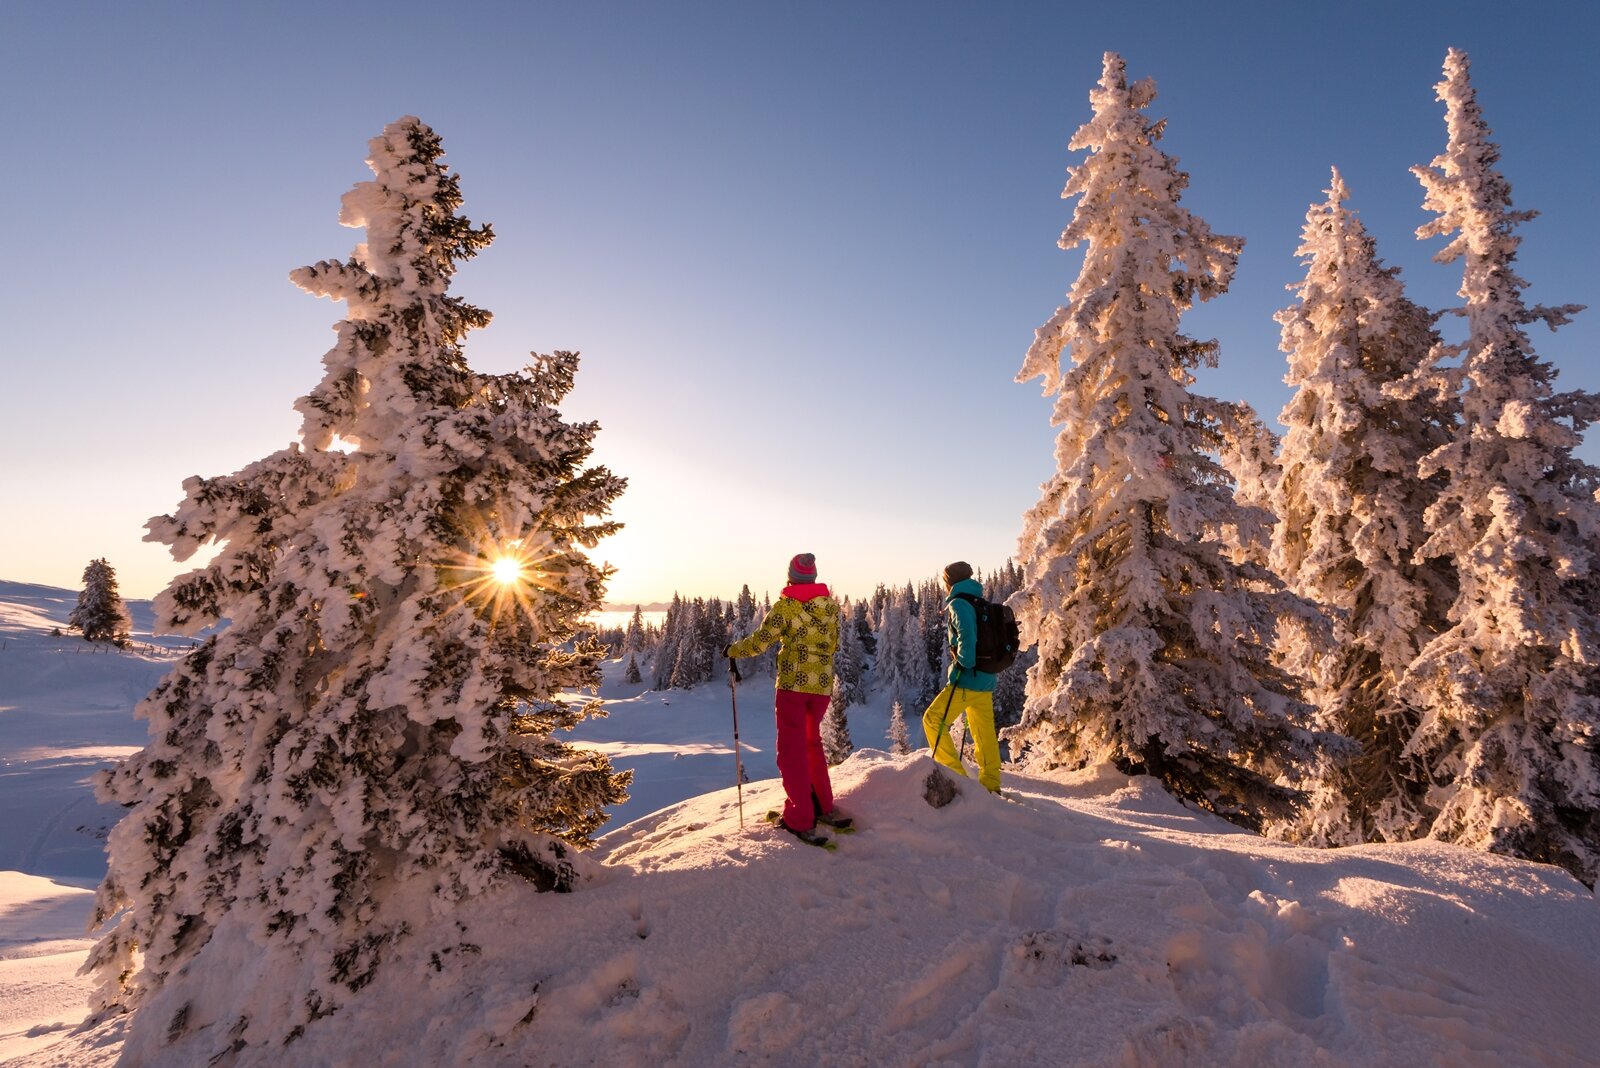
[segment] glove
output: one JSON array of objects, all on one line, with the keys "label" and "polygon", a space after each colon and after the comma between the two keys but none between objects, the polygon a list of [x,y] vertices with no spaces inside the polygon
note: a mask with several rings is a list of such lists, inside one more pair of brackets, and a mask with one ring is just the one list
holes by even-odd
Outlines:
[{"label": "glove", "polygon": [[732,644],[729,644],[724,646],[722,651],[723,655],[726,659],[734,659],[731,653]]}]

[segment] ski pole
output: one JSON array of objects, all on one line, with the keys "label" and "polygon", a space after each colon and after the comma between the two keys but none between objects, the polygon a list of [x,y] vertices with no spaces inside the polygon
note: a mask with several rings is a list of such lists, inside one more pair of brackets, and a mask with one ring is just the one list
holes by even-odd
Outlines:
[{"label": "ski pole", "polygon": [[728,678],[731,698],[736,759],[736,790],[738,801],[739,824],[742,831],[744,824],[742,805],[742,782],[743,778],[741,749],[737,716],[737,684],[740,678],[734,659],[730,656],[728,660]]}]

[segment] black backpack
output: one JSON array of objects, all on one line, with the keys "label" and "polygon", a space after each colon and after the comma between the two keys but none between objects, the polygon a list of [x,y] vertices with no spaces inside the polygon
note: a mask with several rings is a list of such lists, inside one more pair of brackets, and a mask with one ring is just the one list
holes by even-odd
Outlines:
[{"label": "black backpack", "polygon": [[1011,608],[1004,603],[987,601],[971,594],[959,593],[954,595],[971,604],[977,616],[975,670],[996,675],[1013,664],[1020,648],[1020,631]]}]

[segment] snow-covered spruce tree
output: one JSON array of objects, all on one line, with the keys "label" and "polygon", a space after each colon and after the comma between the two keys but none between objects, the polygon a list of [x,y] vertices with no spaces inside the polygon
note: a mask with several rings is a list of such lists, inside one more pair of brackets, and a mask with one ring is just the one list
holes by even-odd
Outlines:
[{"label": "snow-covered spruce tree", "polygon": [[833,701],[848,707],[861,703],[866,696],[865,669],[866,657],[857,629],[849,624],[849,612],[847,608],[841,614],[843,618],[841,623],[838,648],[834,660],[834,670],[835,684]]},{"label": "snow-covered spruce tree", "polygon": [[1600,709],[1594,603],[1587,598],[1600,524],[1594,493],[1600,472],[1572,455],[1582,429],[1600,415],[1600,398],[1581,392],[1555,393],[1555,369],[1537,357],[1525,327],[1540,321],[1559,328],[1580,308],[1527,306],[1513,266],[1520,240],[1513,231],[1533,213],[1512,210],[1509,182],[1494,168],[1500,158],[1469,81],[1467,55],[1451,49],[1437,91],[1446,108],[1449,146],[1430,166],[1413,168],[1425,188],[1424,206],[1437,216],[1418,230],[1419,238],[1455,235],[1434,259],[1462,263],[1467,338],[1462,345],[1439,350],[1423,374],[1442,394],[1460,397],[1460,432],[1421,463],[1422,476],[1444,475],[1447,483],[1425,516],[1427,540],[1418,555],[1455,561],[1460,591],[1449,613],[1450,629],[1425,646],[1401,683],[1423,714],[1406,752],[1425,763],[1437,785],[1427,800],[1438,809],[1429,834],[1435,838],[1565,867],[1591,886],[1600,875]]},{"label": "snow-covered spruce tree", "polygon": [[1439,341],[1433,315],[1407,299],[1397,269],[1381,266],[1373,240],[1347,205],[1347,188],[1335,169],[1326,201],[1309,207],[1299,253],[1307,269],[1294,305],[1278,314],[1294,395],[1279,417],[1285,427],[1271,503],[1277,517],[1271,563],[1290,589],[1324,607],[1334,619],[1337,651],[1331,654],[1290,637],[1280,650],[1289,669],[1314,680],[1313,698],[1323,725],[1361,743],[1361,753],[1336,769],[1296,823],[1279,829],[1291,837],[1332,845],[1412,839],[1426,826],[1427,772],[1403,754],[1417,717],[1402,701],[1397,683],[1424,644],[1447,627],[1446,614],[1455,594],[1454,571],[1444,559],[1416,562],[1415,551],[1423,543],[1423,513],[1437,496],[1441,478],[1420,479],[1418,463],[1454,433],[1454,405],[1425,393],[1402,399],[1385,390],[1415,373]]},{"label": "snow-covered spruce tree", "polygon": [[382,965],[385,946],[407,934],[422,894],[447,904],[524,875],[540,888],[568,889],[575,875],[570,849],[587,844],[629,782],[599,754],[572,749],[552,735],[599,711],[598,703],[560,700],[562,690],[597,685],[601,646],[572,640],[579,620],[599,606],[606,573],[583,553],[617,525],[600,519],[625,484],[602,467],[586,467],[597,425],[566,423],[555,406],[573,385],[576,355],[537,356],[525,375],[476,376],[463,360],[462,337],[490,316],[446,292],[457,263],[484,248],[493,235],[460,217],[458,178],[443,167],[439,137],[409,116],[370,141],[372,179],[345,194],[341,222],[368,232],[348,262],[325,261],[290,275],[305,291],[348,303],[322,382],[300,402],[302,440],[225,478],[190,478],[177,513],[150,520],[149,535],[183,560],[208,541],[223,547],[211,565],[178,578],[155,600],[161,625],[183,634],[229,619],[140,704],[152,741],[101,779],[101,797],[132,808],[109,838],[109,871],[97,897],[97,921],[113,921],[87,964],[104,979],[101,1005],[146,1006],[158,995],[175,1011],[138,1028],[184,1027],[184,969],[213,944],[222,958],[296,976],[302,993],[294,1004],[237,1004],[237,1019],[217,1021],[243,1045],[284,1042],[367,983]]},{"label": "snow-covered spruce tree", "polygon": [[905,755],[911,751],[909,735],[902,704],[899,700],[895,700],[891,706],[887,737],[890,743],[890,752],[894,755]]},{"label": "snow-covered spruce tree", "polygon": [[624,682],[630,684],[640,684],[643,680],[638,664],[636,654],[629,653],[624,675]]},{"label": "snow-covered spruce tree", "polygon": [[677,663],[688,607],[676,590],[673,599],[666,612],[662,623],[661,638],[657,644],[653,656],[653,689],[660,691],[671,688],[673,673]]},{"label": "snow-covered spruce tree", "polygon": [[84,570],[82,579],[84,586],[69,617],[69,625],[79,630],[86,641],[109,641],[121,645],[131,632],[131,618],[120,595],[114,569],[103,557],[91,561]]},{"label": "snow-covered spruce tree", "polygon": [[874,655],[876,651],[876,640],[872,632],[866,602],[856,601],[851,608],[848,619],[848,624],[855,632],[863,653],[863,657]]},{"label": "snow-covered spruce tree", "polygon": [[681,637],[677,644],[677,652],[669,681],[670,688],[687,690],[711,678],[713,658],[716,655],[706,637],[709,625],[709,608],[703,598],[697,598],[692,602],[685,602],[684,611],[680,621]]},{"label": "snow-covered spruce tree", "polygon": [[642,606],[636,605],[635,610],[626,626],[622,652],[632,657],[645,650],[646,646],[645,628],[642,613]]},{"label": "snow-covered spruce tree", "polygon": [[878,651],[874,671],[874,684],[892,700],[919,702],[929,689],[933,678],[928,666],[917,618],[912,612],[910,595],[903,590],[894,594],[884,609],[882,628],[877,636]]},{"label": "snow-covered spruce tree", "polygon": [[820,733],[826,759],[829,765],[837,765],[847,759],[854,750],[849,730],[847,708],[831,701],[821,724]]},{"label": "snow-covered spruce tree", "polygon": [[1055,401],[1057,471],[1026,518],[1018,554],[1024,584],[1011,601],[1027,642],[1039,646],[1022,719],[1005,733],[1025,763],[1049,768],[1109,761],[1124,772],[1153,774],[1176,796],[1253,829],[1289,815],[1304,795],[1294,787],[1333,739],[1300,726],[1312,710],[1301,699],[1302,682],[1273,663],[1271,653],[1279,621],[1325,634],[1326,624],[1314,606],[1287,592],[1267,569],[1232,559],[1227,546],[1239,529],[1271,521],[1265,513],[1238,505],[1216,460],[1225,405],[1190,392],[1193,367],[1214,361],[1216,345],[1179,334],[1181,312],[1226,290],[1243,242],[1218,234],[1178,204],[1188,177],[1156,146],[1165,125],[1143,114],[1156,93],[1149,79],[1129,86],[1120,56],[1106,53],[1102,80],[1091,95],[1095,116],[1074,135],[1071,146],[1091,153],[1071,174],[1062,196],[1080,198],[1060,247],[1089,246],[1068,302],[1040,329],[1017,378],[1040,378]]},{"label": "snow-covered spruce tree", "polygon": [[742,635],[748,633],[758,625],[758,607],[748,584],[743,584],[734,604],[734,633]]}]

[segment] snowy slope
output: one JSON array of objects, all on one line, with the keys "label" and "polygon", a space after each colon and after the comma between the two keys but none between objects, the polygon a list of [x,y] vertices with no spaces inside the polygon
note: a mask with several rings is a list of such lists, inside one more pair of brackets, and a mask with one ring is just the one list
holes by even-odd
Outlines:
[{"label": "snowy slope", "polygon": [[[740,831],[732,788],[693,799],[640,821],[605,842],[598,882],[573,895],[540,897],[517,887],[439,918],[417,906],[417,933],[385,975],[290,1047],[220,1061],[231,1064],[512,1065],[905,1064],[1576,1065],[1596,1063],[1600,1029],[1592,1010],[1600,982],[1600,922],[1593,897],[1564,873],[1433,844],[1329,852],[1280,847],[1178,807],[1150,781],[1113,776],[1013,780],[1020,804],[992,798],[969,785],[954,803],[936,811],[921,798],[929,761],[861,751],[837,771],[841,793],[865,826],[830,855],[750,820]],[[161,1025],[127,1051],[129,1064],[200,1065],[227,1047],[239,996],[287,1000],[301,987],[295,975],[258,974],[237,941],[203,955],[185,1003],[166,995],[148,1006]],[[22,1064],[102,1064],[92,1031]],[[776,782],[746,787],[747,816],[778,801]],[[169,1046],[162,1036],[182,1009],[185,1033]]]},{"label": "snowy slope", "polygon": [[103,833],[120,811],[96,804],[86,779],[93,771],[145,744],[145,728],[131,717],[131,710],[190,644],[190,639],[153,639],[148,602],[129,602],[135,625],[131,647],[120,651],[107,643],[88,643],[66,629],[66,619],[76,602],[75,592],[0,581],[0,813],[0,870],[17,870],[93,884],[104,874]]},{"label": "snowy slope", "polygon": [[103,837],[121,811],[95,802],[88,778],[94,771],[144,744],[145,728],[133,719],[131,710],[189,644],[189,639],[154,639],[149,633],[152,623],[149,602],[128,602],[134,624],[133,645],[120,651],[107,644],[90,644],[65,629],[76,600],[76,592],[13,582],[0,582],[0,863],[0,1060],[48,1045],[83,1018],[88,982],[74,975],[92,941],[86,935],[92,887],[104,873]]},{"label": "snowy slope", "polygon": [[[614,714],[579,731],[639,773],[634,797],[593,856],[594,879],[573,895],[537,895],[518,885],[441,916],[419,900],[398,902],[415,931],[378,979],[288,1047],[220,1057],[218,1065],[1143,1065],[1600,1065],[1600,916],[1594,896],[1562,871],[1428,843],[1321,852],[1278,845],[1177,805],[1151,781],[1101,772],[1051,778],[1007,777],[1015,803],[989,797],[969,782],[954,803],[935,810],[921,796],[931,762],[864,749],[834,772],[841,803],[863,823],[833,854],[800,845],[759,820],[781,797],[771,766],[770,679],[740,688],[740,725],[753,782],[743,788],[746,827],[739,828],[727,686],[660,695],[608,681]],[[156,1023],[125,1043],[126,1021],[70,1035],[84,1011],[50,990],[87,944],[72,941],[81,890],[0,872],[0,1059],[11,1065],[205,1065],[230,1045],[244,991],[264,1016],[304,989],[295,974],[260,974],[248,945],[223,933],[199,960],[182,1001],[169,990],[145,1010]],[[851,715],[857,744],[877,744],[883,713],[874,707]],[[111,704],[115,684],[104,679],[78,696]]]}]

